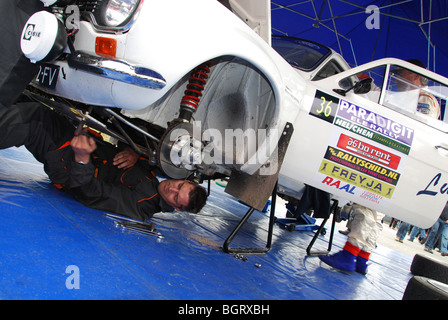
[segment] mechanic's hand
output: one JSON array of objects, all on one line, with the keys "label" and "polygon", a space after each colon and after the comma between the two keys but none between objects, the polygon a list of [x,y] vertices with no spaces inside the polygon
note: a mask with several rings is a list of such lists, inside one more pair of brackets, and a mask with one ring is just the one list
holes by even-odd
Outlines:
[{"label": "mechanic's hand", "polygon": [[138,160],[139,156],[135,151],[128,147],[126,149],[116,154],[116,155],[113,160],[113,164],[117,166],[119,168],[125,169],[125,170],[130,168],[133,167]]},{"label": "mechanic's hand", "polygon": [[75,154],[75,161],[77,162],[81,162],[88,163],[90,160],[90,154],[94,151],[95,151],[97,147],[96,143],[94,139],[83,134],[78,134],[80,135],[75,135],[71,141],[71,146]]}]

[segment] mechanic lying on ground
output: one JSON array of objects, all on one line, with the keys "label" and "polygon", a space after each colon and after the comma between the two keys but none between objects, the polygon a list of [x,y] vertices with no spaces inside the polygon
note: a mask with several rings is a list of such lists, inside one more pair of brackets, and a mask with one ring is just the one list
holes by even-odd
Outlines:
[{"label": "mechanic lying on ground", "polygon": [[155,212],[178,210],[197,212],[205,205],[206,193],[203,188],[191,182],[182,180],[165,180],[159,184],[147,162],[139,161],[131,169],[120,168],[112,163],[124,164],[123,160],[116,159],[116,154],[123,155],[113,145],[106,143],[97,146],[94,140],[84,135],[74,136],[75,128],[65,119],[47,108],[34,103],[12,105],[17,99],[38,71],[38,66],[32,63],[24,57],[20,49],[20,36],[27,19],[35,12],[43,10],[43,4],[36,0],[23,0],[7,1],[1,0],[0,5],[0,15],[2,22],[0,38],[3,48],[0,60],[0,149],[24,145],[33,154],[37,160],[44,164],[44,169],[53,183],[60,186],[64,190],[74,195],[77,200],[90,207],[127,216],[141,220],[149,219]]},{"label": "mechanic lying on ground", "polygon": [[[136,219],[145,220],[153,216],[156,212],[177,210],[198,213],[205,204],[207,195],[204,188],[192,182],[185,180],[165,180],[159,183],[147,161],[141,160],[128,169],[114,165],[114,158],[121,150],[109,143],[105,142],[97,145],[93,138],[82,133],[74,136],[75,128],[68,120],[38,103],[20,103],[7,108],[0,108],[0,149],[24,145],[34,156],[38,161],[44,164],[44,169],[52,182],[71,194],[79,201],[89,207],[130,217]],[[127,165],[122,159],[119,163]]]}]

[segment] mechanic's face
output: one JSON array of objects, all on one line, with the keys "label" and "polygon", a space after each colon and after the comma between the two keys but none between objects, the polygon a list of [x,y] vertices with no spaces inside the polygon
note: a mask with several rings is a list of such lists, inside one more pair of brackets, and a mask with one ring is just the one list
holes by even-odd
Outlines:
[{"label": "mechanic's face", "polygon": [[159,193],[164,200],[170,205],[179,211],[183,211],[185,207],[187,207],[189,203],[189,197],[190,191],[194,189],[195,186],[187,180],[164,180],[159,184],[158,189]]}]

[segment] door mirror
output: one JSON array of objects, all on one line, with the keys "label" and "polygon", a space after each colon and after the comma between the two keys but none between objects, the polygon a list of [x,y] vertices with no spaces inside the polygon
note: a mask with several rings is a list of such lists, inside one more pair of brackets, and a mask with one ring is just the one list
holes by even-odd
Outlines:
[{"label": "door mirror", "polygon": [[348,92],[353,89],[354,93],[357,94],[363,94],[367,93],[371,90],[372,78],[365,78],[355,83],[353,86],[346,90],[340,89],[333,89],[333,91],[344,96]]},{"label": "door mirror", "polygon": [[369,92],[371,90],[372,78],[366,78],[360,81],[355,84],[353,89],[355,94],[365,94]]}]

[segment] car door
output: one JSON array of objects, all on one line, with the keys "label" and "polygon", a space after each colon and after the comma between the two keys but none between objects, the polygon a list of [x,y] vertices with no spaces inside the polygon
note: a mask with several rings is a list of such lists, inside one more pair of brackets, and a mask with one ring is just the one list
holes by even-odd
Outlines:
[{"label": "car door", "polygon": [[[394,59],[383,59],[376,62],[370,63],[319,81],[310,82],[306,90],[306,97],[298,115],[294,122],[294,132],[281,171],[282,176],[289,184],[300,181],[330,193],[337,198],[355,202],[383,213],[423,228],[431,227],[439,216],[448,198],[448,152],[447,125],[443,122],[448,90],[448,79],[442,77],[403,61]],[[407,92],[393,89],[397,82],[395,70],[401,69],[410,70],[427,80],[426,85],[413,88]],[[422,93],[433,96],[442,111],[438,120],[423,114],[419,111],[425,103],[420,103]],[[353,87],[363,77],[373,79],[370,91],[366,92]]]}]

